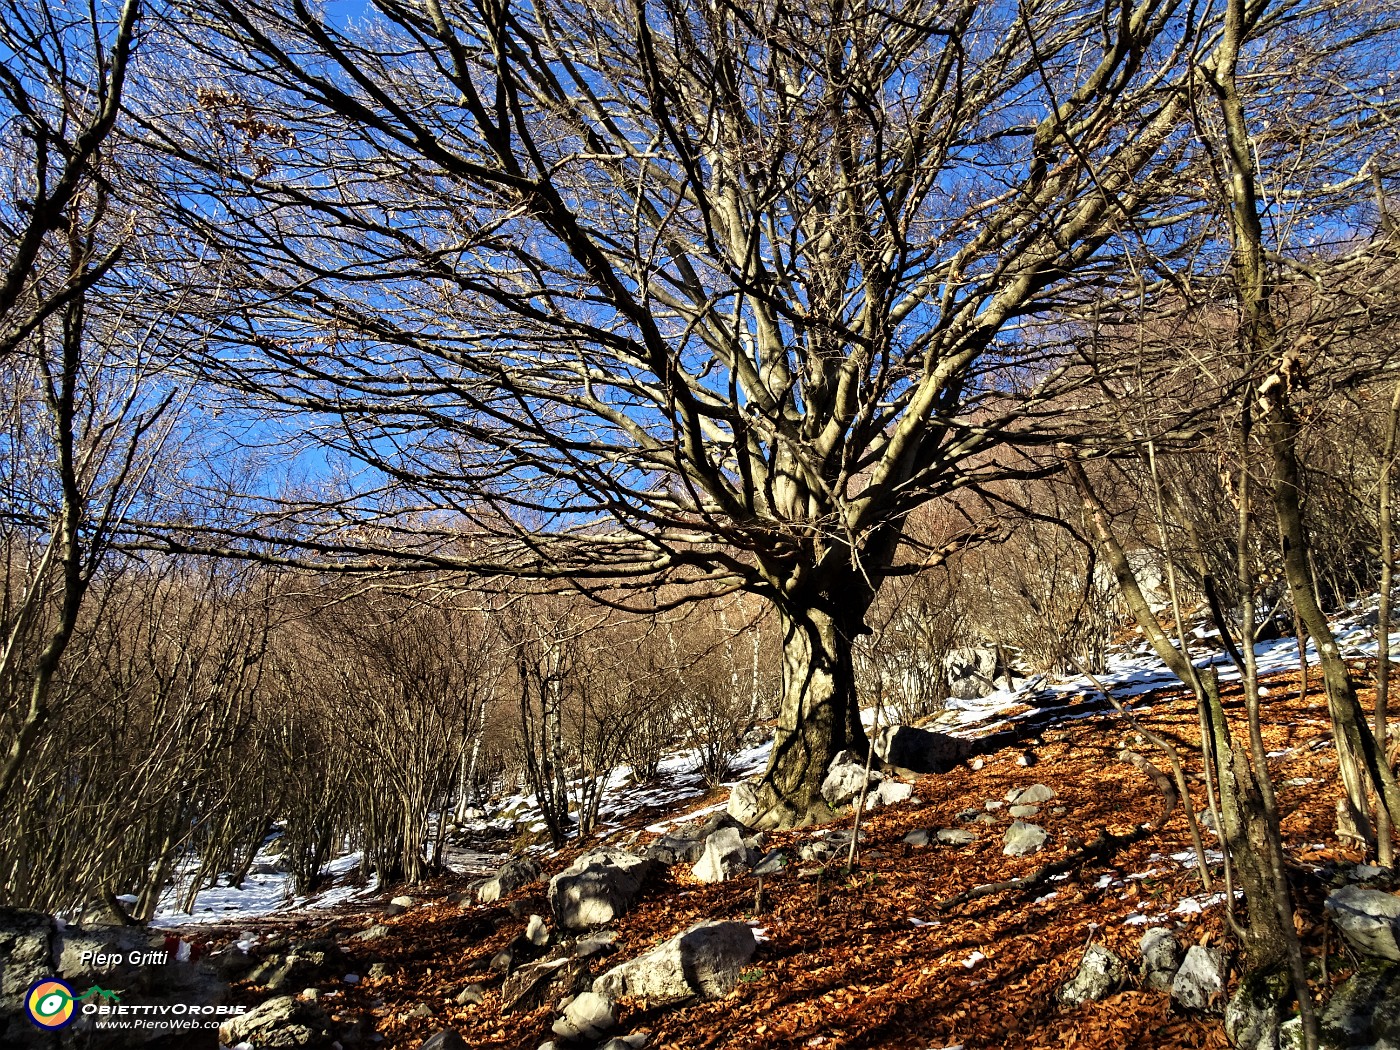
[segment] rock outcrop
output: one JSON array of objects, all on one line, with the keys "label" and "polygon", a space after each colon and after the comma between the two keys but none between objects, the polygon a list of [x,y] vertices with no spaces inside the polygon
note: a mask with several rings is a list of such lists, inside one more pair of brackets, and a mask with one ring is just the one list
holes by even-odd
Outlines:
[{"label": "rock outcrop", "polygon": [[[199,962],[181,961],[178,946],[170,944],[164,934],[133,926],[67,925],[42,912],[0,908],[0,1047],[16,1050],[55,1046],[53,1037],[30,1022],[23,1009],[25,995],[35,982],[45,978],[61,978],[79,997],[96,989],[120,989],[124,1003],[134,1006],[155,1006],[191,1003],[214,1007],[226,1002],[228,985],[214,968]],[[63,1038],[92,1050],[126,1050],[166,1037],[170,1033],[155,1028],[96,1028],[96,1016],[79,1012]]]},{"label": "rock outcrop", "polygon": [[1394,962],[1400,962],[1400,897],[1375,889],[1352,885],[1348,885],[1333,892],[1325,901],[1326,910],[1349,944],[1363,955]]}]

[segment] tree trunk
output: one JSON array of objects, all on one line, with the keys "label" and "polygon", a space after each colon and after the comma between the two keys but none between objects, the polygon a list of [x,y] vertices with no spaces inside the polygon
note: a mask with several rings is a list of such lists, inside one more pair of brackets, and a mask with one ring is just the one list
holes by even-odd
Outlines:
[{"label": "tree trunk", "polygon": [[855,603],[836,612],[826,603],[804,607],[785,605],[779,607],[783,644],[782,696],[777,729],[771,758],[758,786],[758,802],[764,814],[760,822],[764,827],[793,827],[826,821],[832,814],[819,789],[831,761],[837,753],[848,748],[864,758],[868,743],[859,717],[851,647],[853,637],[863,629],[864,604]]},{"label": "tree trunk", "polygon": [[1375,786],[1380,806],[1388,810],[1392,821],[1400,810],[1400,787],[1391,773],[1358,700],[1353,681],[1320,604],[1308,563],[1309,546],[1302,515],[1298,461],[1296,457],[1296,423],[1288,399],[1290,358],[1285,358],[1283,366],[1261,386],[1265,436],[1272,458],[1272,495],[1279,527],[1285,575],[1298,617],[1316,645],[1327,692],[1340,773],[1349,810],[1358,827],[1371,839],[1368,788]]},{"label": "tree trunk", "polygon": [[1247,920],[1242,928],[1246,965],[1251,971],[1272,972],[1282,969],[1289,962],[1289,930],[1284,928],[1285,915],[1291,920],[1292,905],[1281,864],[1276,870],[1270,860],[1275,848],[1277,819],[1257,777],[1249,749],[1233,742],[1220,697],[1218,680],[1213,672],[1200,679],[1211,747],[1206,753],[1207,759],[1213,758],[1220,794],[1221,836],[1228,862],[1234,865],[1244,897]]},{"label": "tree trunk", "polygon": [[[1384,763],[1389,767],[1388,748],[1388,710],[1394,549],[1392,523],[1391,490],[1391,476],[1400,422],[1400,382],[1396,383],[1387,418],[1378,498],[1379,508],[1379,533],[1381,564],[1380,590],[1377,623],[1377,671],[1374,712],[1374,735]],[[1387,808],[1380,804],[1377,815],[1377,863],[1383,867],[1392,867],[1394,863],[1391,820]]]},{"label": "tree trunk", "polygon": [[[1085,516],[1141,630],[1167,667],[1195,693],[1202,722],[1202,760],[1214,772],[1220,790],[1221,838],[1226,854],[1226,863],[1236,866],[1245,895],[1247,922],[1240,931],[1250,969],[1274,971],[1288,960],[1290,929],[1286,928],[1278,902],[1289,900],[1281,866],[1276,871],[1270,860],[1270,814],[1247,749],[1232,740],[1214,673],[1202,675],[1168,637],[1152,613],[1126,555],[1113,530],[1110,517],[1082,467],[1066,447],[1060,451],[1069,476],[1083,499]],[[1183,796],[1189,818],[1189,795]]]}]

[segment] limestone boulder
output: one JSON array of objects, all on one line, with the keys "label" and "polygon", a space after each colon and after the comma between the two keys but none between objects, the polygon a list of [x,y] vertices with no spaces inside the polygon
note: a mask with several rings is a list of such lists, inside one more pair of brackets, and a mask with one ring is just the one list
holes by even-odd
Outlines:
[{"label": "limestone boulder", "polygon": [[219,1029],[219,1042],[231,1046],[245,1041],[261,1050],[324,1050],[332,1045],[331,1023],[324,1010],[314,1003],[287,996],[280,996],[267,1001],[255,1008],[222,1024]]},{"label": "limestone boulder", "polygon": [[1159,991],[1169,991],[1180,960],[1180,948],[1174,935],[1165,927],[1154,927],[1144,933],[1138,945],[1141,957],[1140,972],[1145,987]]},{"label": "limestone boulder", "polygon": [[594,981],[593,991],[613,999],[629,996],[663,1003],[722,997],[737,984],[741,971],[754,955],[756,944],[752,931],[745,923],[734,921],[705,921],[696,924],[648,952],[606,972]]},{"label": "limestone boulder", "polygon": [[747,872],[758,859],[735,828],[727,827],[716,831],[705,840],[703,854],[691,870],[696,878],[705,883],[717,883]]},{"label": "limestone boulder", "polygon": [[1102,945],[1092,944],[1083,953],[1079,967],[1069,981],[1058,990],[1057,997],[1065,1006],[1076,1007],[1088,1001],[1102,1000],[1122,986],[1128,975],[1127,967],[1119,957]]},{"label": "limestone boulder", "polygon": [[1039,852],[1044,846],[1048,837],[1047,831],[1039,826],[1016,819],[1003,835],[1003,853],[1008,856],[1022,856]]},{"label": "limestone boulder", "polygon": [[966,757],[970,746],[967,741],[938,732],[909,726],[884,726],[873,735],[872,743],[875,753],[885,765],[919,774],[940,774],[949,771]]},{"label": "limestone boulder", "polygon": [[529,857],[517,857],[506,861],[493,877],[481,886],[477,892],[478,901],[482,903],[491,903],[511,894],[540,878],[541,870],[539,863]]},{"label": "limestone boulder", "polygon": [[626,911],[655,864],[648,859],[618,850],[600,850],[583,855],[565,870],[551,879],[549,885],[549,901],[558,925],[568,929],[582,929],[606,924]]},{"label": "limestone boulder", "polygon": [[1380,890],[1350,884],[1335,891],[1325,900],[1325,907],[1332,920],[1350,945],[1363,955],[1392,962],[1400,962],[1400,897]]},{"label": "limestone boulder", "polygon": [[1220,951],[1194,944],[1188,950],[1172,982],[1171,997],[1174,1004],[1185,1010],[1219,1013],[1223,1011],[1225,986],[1225,963]]},{"label": "limestone boulder", "polygon": [[865,762],[849,751],[842,751],[835,756],[829,766],[821,787],[821,795],[830,806],[835,807],[852,804],[868,787],[878,784],[884,777],[876,770],[867,771]]}]

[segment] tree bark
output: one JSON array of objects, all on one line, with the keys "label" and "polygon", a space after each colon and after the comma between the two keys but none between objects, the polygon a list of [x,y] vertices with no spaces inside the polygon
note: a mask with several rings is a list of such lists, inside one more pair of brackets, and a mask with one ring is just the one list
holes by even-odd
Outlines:
[{"label": "tree bark", "polygon": [[1277,873],[1270,864],[1270,815],[1247,748],[1233,742],[1221,701],[1218,680],[1214,673],[1202,675],[1183,652],[1174,646],[1153,615],[1125,553],[1114,532],[1109,515],[1071,449],[1060,450],[1066,470],[1084,502],[1085,516],[1144,636],[1168,668],[1195,693],[1202,722],[1202,759],[1214,770],[1220,790],[1221,836],[1228,862],[1236,866],[1244,892],[1247,920],[1240,932],[1251,969],[1273,970],[1282,966],[1289,958],[1288,934],[1277,902],[1286,889],[1275,884]]},{"label": "tree bark", "polygon": [[858,599],[841,607],[830,601],[808,606],[778,605],[783,642],[782,697],[772,755],[759,784],[759,804],[764,813],[760,823],[766,827],[795,827],[829,820],[832,814],[820,791],[828,766],[838,752],[849,749],[864,757],[868,742],[859,717],[851,645],[853,638],[864,630],[863,615],[869,601]]},{"label": "tree bark", "polygon": [[[1396,383],[1387,418],[1378,497],[1381,570],[1377,626],[1377,671],[1374,713],[1374,735],[1381,754],[1381,761],[1389,767],[1388,748],[1388,709],[1394,545],[1393,541],[1391,495],[1391,474],[1396,447],[1397,431],[1400,427],[1400,382]],[[1386,806],[1380,805],[1377,816],[1377,863],[1384,867],[1393,867],[1394,859],[1392,822]]]},{"label": "tree bark", "polygon": [[1298,616],[1316,646],[1327,692],[1341,774],[1349,808],[1359,827],[1370,833],[1368,789],[1375,786],[1380,806],[1389,811],[1392,822],[1400,811],[1400,791],[1361,707],[1351,676],[1337,645],[1328,620],[1321,607],[1308,563],[1308,539],[1303,521],[1296,447],[1296,423],[1288,398],[1291,358],[1285,356],[1283,365],[1261,385],[1265,440],[1272,458],[1272,495],[1280,533],[1285,575]]}]

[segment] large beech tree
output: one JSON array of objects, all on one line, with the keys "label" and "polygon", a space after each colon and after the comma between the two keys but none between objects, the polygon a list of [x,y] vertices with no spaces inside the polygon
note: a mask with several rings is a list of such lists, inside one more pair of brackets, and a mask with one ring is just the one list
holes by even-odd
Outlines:
[{"label": "large beech tree", "polygon": [[[771,824],[819,819],[821,774],[837,750],[862,743],[849,645],[900,549],[904,521],[916,506],[1032,462],[1002,451],[1015,442],[1061,440],[1108,384],[1049,320],[1123,280],[1137,295],[1155,286],[1201,233],[1185,184],[1192,89],[1219,36],[1216,6],[1189,2],[766,0],[375,0],[351,17],[291,0],[216,1],[192,7],[173,29],[179,74],[149,88],[137,118],[168,159],[170,211],[198,234],[210,263],[207,368],[268,411],[295,414],[326,446],[366,467],[327,501],[278,496],[279,527],[227,524],[228,544],[276,539],[292,558],[347,568],[452,566],[563,581],[623,602],[629,589],[684,582],[695,597],[747,589],[777,606],[784,636],[783,693],[776,745],[758,792]],[[1247,12],[1246,38],[1300,9],[1256,3]],[[965,535],[913,559],[926,565],[987,531],[971,519]]]}]

